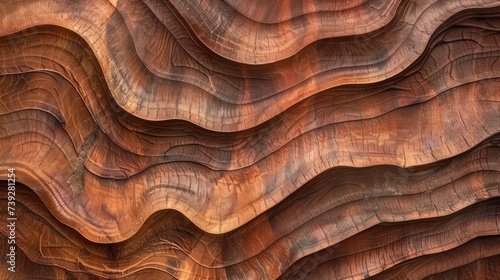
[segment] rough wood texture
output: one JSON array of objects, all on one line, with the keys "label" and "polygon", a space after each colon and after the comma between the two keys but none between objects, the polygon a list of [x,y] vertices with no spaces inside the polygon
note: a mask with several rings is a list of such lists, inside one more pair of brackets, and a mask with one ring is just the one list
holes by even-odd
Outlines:
[{"label": "rough wood texture", "polygon": [[[500,0],[302,1],[298,0],[256,1],[219,0],[209,1],[0,0],[0,205],[2,221],[7,221],[7,167],[16,168],[16,221],[17,273],[8,272],[6,261],[0,262],[0,278],[29,279],[171,279],[336,279],[372,277],[378,279],[499,279],[500,271]],[[9,229],[1,226],[0,254],[7,254]]]}]

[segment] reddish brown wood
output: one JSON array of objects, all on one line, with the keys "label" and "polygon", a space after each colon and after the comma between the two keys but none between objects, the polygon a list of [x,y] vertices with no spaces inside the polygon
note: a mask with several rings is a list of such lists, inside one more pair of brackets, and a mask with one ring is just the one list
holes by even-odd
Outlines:
[{"label": "reddish brown wood", "polygon": [[[0,206],[3,222],[8,220],[7,168],[14,167],[17,181],[16,210],[17,272],[13,275],[2,260],[0,277],[56,279],[74,278],[173,279],[336,279],[373,277],[383,279],[451,279],[458,275],[474,279],[500,278],[498,267],[500,224],[500,0],[322,1],[281,0],[277,1],[131,1],[5,0],[0,3]],[[0,254],[7,255],[9,228],[1,227]]]}]

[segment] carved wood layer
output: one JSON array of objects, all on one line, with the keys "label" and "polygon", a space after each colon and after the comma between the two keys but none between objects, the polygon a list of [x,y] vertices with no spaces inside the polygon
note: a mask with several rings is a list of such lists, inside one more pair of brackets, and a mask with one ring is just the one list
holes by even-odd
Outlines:
[{"label": "carved wood layer", "polygon": [[[304,1],[293,0],[265,1],[127,1],[7,0],[0,2],[0,160],[2,171],[0,197],[2,220],[7,220],[7,167],[14,167],[17,181],[16,195],[18,266],[15,279],[121,278],[126,279],[330,279],[361,278],[396,279],[499,278],[500,244],[500,0]],[[9,228],[1,228],[1,253],[6,252]],[[10,276],[6,262],[1,263],[0,279]]]}]

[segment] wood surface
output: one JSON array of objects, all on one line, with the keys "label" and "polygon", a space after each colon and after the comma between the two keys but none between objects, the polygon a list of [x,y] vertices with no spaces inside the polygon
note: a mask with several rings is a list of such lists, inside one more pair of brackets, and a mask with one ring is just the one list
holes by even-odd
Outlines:
[{"label": "wood surface", "polygon": [[[7,168],[15,167],[17,272],[11,273],[4,259],[0,262],[0,279],[278,279],[500,279],[500,0],[373,0],[333,1],[309,0],[242,1],[146,0],[140,1],[0,0],[0,213],[4,224],[8,217]],[[8,250],[9,227],[0,227],[0,252],[4,257]]]}]

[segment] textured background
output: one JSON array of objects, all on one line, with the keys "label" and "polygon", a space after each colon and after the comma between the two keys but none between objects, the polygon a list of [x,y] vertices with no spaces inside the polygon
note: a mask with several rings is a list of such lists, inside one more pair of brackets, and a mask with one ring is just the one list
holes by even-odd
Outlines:
[{"label": "textured background", "polygon": [[500,269],[500,0],[368,0],[340,1],[258,0],[254,1],[114,0],[0,0],[0,211],[2,223],[7,223],[7,167],[16,168],[16,273],[9,273],[7,261],[9,228],[0,226],[0,279],[83,279],[106,278],[141,279],[335,279],[372,277],[378,279],[499,279]]}]

